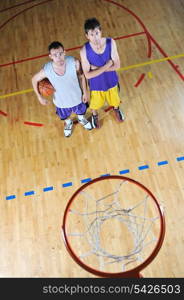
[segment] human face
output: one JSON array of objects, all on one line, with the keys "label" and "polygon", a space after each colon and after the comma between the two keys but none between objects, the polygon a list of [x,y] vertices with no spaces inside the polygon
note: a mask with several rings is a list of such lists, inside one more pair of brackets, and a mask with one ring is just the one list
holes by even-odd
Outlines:
[{"label": "human face", "polygon": [[65,51],[64,50],[62,47],[60,47],[56,49],[51,49],[50,52],[49,57],[52,59],[54,63],[62,65],[63,64],[64,64]]},{"label": "human face", "polygon": [[102,35],[101,30],[98,28],[93,29],[95,30],[89,30],[87,34],[86,35],[86,36],[91,43],[95,45],[99,45],[101,41]]}]

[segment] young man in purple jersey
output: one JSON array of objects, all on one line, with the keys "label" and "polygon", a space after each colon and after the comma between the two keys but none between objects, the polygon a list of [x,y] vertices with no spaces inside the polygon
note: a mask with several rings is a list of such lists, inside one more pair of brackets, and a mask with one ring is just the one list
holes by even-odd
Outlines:
[{"label": "young man in purple jersey", "polygon": [[38,73],[33,76],[32,81],[33,88],[36,94],[39,101],[42,105],[47,105],[48,101],[41,95],[39,94],[38,87],[38,82],[47,77],[55,89],[53,97],[53,102],[56,107],[56,112],[60,119],[65,121],[64,126],[64,133],[65,137],[69,137],[72,134],[73,122],[71,118],[71,114],[76,114],[78,118],[78,121],[85,129],[90,130],[92,129],[92,124],[85,118],[86,108],[87,110],[86,104],[88,101],[88,96],[87,91],[86,80],[82,71],[80,61],[72,56],[66,56],[65,53],[64,47],[59,41],[54,41],[48,46],[50,62],[46,63],[43,67]]},{"label": "young man in purple jersey", "polygon": [[109,105],[113,107],[117,120],[120,122],[124,121],[125,118],[123,112],[119,109],[120,100],[118,92],[118,84],[119,86],[118,77],[116,71],[120,66],[120,61],[115,41],[111,38],[102,37],[101,26],[99,22],[96,18],[86,19],[84,26],[85,33],[88,41],[82,48],[80,52],[81,60],[83,71],[85,76],[88,80],[90,91],[90,107],[92,111],[92,124],[94,128],[100,128],[98,116],[98,111],[104,104],[106,100]]}]

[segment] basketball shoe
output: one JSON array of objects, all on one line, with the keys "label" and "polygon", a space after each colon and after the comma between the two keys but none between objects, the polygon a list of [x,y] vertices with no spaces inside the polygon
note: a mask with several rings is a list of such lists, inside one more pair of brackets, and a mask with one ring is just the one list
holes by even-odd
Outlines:
[{"label": "basketball shoe", "polygon": [[99,130],[100,126],[99,119],[98,120],[98,115],[93,115],[92,113],[92,124],[93,128],[98,128]]},{"label": "basketball shoe", "polygon": [[65,137],[70,137],[72,133],[73,123],[73,121],[71,120],[67,120],[66,122],[65,120],[64,129],[64,133]]},{"label": "basketball shoe", "polygon": [[116,108],[118,109],[114,108],[115,115],[118,122],[123,122],[125,120],[125,116],[123,112],[118,108],[120,107]]},{"label": "basketball shoe", "polygon": [[91,130],[92,129],[92,125],[91,124],[87,119],[83,117],[84,118],[78,119],[78,122],[87,130]]}]

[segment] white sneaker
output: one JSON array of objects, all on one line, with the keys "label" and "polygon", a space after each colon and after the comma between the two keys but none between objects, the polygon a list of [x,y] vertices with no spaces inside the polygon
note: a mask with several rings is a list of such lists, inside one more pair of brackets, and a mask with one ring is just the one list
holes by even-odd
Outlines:
[{"label": "white sneaker", "polygon": [[87,130],[91,130],[92,129],[92,125],[91,124],[88,120],[83,117],[80,121],[79,119],[78,122]]},{"label": "white sneaker", "polygon": [[71,121],[68,125],[65,121],[64,128],[64,133],[65,137],[70,137],[72,133],[73,121]]}]

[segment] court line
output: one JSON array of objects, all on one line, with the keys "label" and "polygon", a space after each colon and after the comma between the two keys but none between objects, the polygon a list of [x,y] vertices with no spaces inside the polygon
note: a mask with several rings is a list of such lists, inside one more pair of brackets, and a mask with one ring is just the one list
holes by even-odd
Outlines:
[{"label": "court line", "polygon": [[29,122],[25,121],[24,124],[34,126],[40,127],[45,125],[41,123]]},{"label": "court line", "polygon": [[0,114],[4,116],[7,116],[8,114],[0,110]]},{"label": "court line", "polygon": [[1,99],[13,96],[24,94],[31,92],[33,92],[33,91],[32,87],[31,89],[22,90],[20,91],[7,94],[3,95],[0,95],[0,99]]},{"label": "court line", "polygon": [[7,200],[11,200],[16,198],[16,195],[9,195],[11,196],[7,196],[6,199]]},{"label": "court line", "polygon": [[85,178],[87,179],[83,179],[82,178],[81,183],[86,183],[92,180],[91,178]]},{"label": "court line", "polygon": [[73,183],[72,182],[68,182],[63,184],[62,183],[62,187],[68,187],[73,185]]},{"label": "court line", "polygon": [[0,25],[0,29],[1,29],[10,21],[22,13],[26,11],[27,11],[32,8],[48,2],[52,1],[54,0],[45,0],[45,1],[35,4],[34,5],[24,9],[16,14],[12,16],[2,24]]},{"label": "court line", "polygon": [[53,186],[49,186],[51,187],[47,187],[43,188],[43,192],[45,192],[50,191],[54,189]]},{"label": "court line", "polygon": [[123,170],[119,171],[119,173],[120,175],[130,173],[130,170],[128,169]]},{"label": "court line", "polygon": [[[147,37],[149,49],[148,52],[148,57],[151,57],[151,41],[155,44],[160,52],[167,58],[167,56],[163,49],[162,49],[156,41],[151,35],[148,31],[146,27],[140,18],[132,11],[126,7],[114,1],[110,0],[103,0],[110,3],[111,3],[120,7],[124,9],[134,17],[140,24],[144,30],[143,34],[144,33],[145,33]],[[32,6],[22,11],[17,14],[0,26],[0,29],[10,20],[26,10],[38,5],[51,1],[53,0],[48,0]],[[167,60],[182,79],[183,80],[184,80],[184,76],[181,73],[172,62],[168,59],[165,60]],[[132,68],[132,66],[130,66],[126,68],[127,69],[122,68],[119,70],[126,70]],[[21,61],[17,61],[16,63],[19,63],[23,61],[23,60]],[[8,64],[3,64],[5,65],[0,65],[0,66],[4,66]],[[139,83],[141,82],[143,78],[141,76],[141,80]],[[132,36],[134,35],[129,35],[126,37]],[[14,65],[15,62],[13,62]],[[140,64],[137,65],[140,66]],[[141,34],[143,33],[138,33]],[[116,38],[119,39],[121,38]],[[75,47],[78,48],[80,47]],[[48,54],[44,55],[45,56]],[[34,58],[29,58],[32,59]],[[135,64],[134,67],[136,66]],[[41,57],[40,55],[39,57]]]},{"label": "court line", "polygon": [[[156,63],[158,63],[171,60],[174,59],[184,57],[184,54],[178,54],[178,55],[163,57],[165,58],[157,59],[153,60],[137,64],[132,65],[125,67],[123,67],[117,70],[117,71],[121,72],[119,71],[123,71],[131,69],[140,67]],[[183,77],[184,80],[184,75],[182,75]]]},{"label": "court line", "polygon": [[148,169],[149,167],[149,165],[142,165],[144,166],[139,166],[138,169],[141,170]]},{"label": "court line", "polygon": [[152,72],[149,71],[148,74],[148,76],[151,80],[153,77]]},{"label": "court line", "polygon": [[36,193],[33,191],[27,191],[29,192],[25,192],[24,195],[27,196],[34,195]]},{"label": "court line", "polygon": [[138,87],[143,80],[145,76],[145,73],[142,73],[140,77],[134,86],[134,87]]},{"label": "court line", "polygon": [[[175,59],[179,58],[184,57],[184,54],[179,54],[177,55],[171,56],[162,58],[140,63],[138,64],[131,65],[126,67],[119,68],[117,71],[118,72],[125,71],[131,69],[137,68],[152,64],[157,63],[164,62],[168,60]],[[27,93],[32,92],[33,92],[33,89],[26,89],[28,90],[24,90],[7,94],[3,95],[0,95],[0,99],[2,99],[13,96]],[[183,81],[184,79],[184,74],[183,76]]]},{"label": "court line", "polygon": [[[139,171],[146,170],[150,169],[149,168],[149,165],[146,164],[146,165],[139,166],[137,167]],[[157,166],[162,166],[167,165],[170,163],[166,160],[158,162],[157,161]],[[65,182],[67,183],[63,183],[61,186],[64,188],[68,187],[73,186],[73,182]],[[125,170],[120,170],[119,173],[121,175],[125,174],[130,173],[130,169],[123,169]],[[49,186],[51,187],[47,187],[43,188],[43,192],[51,191],[54,190],[53,186]],[[81,184],[84,183],[88,182],[92,180],[92,178],[85,178],[80,180]],[[36,192],[34,191],[29,191],[24,193],[24,196],[33,195],[35,195]],[[10,195],[5,197],[6,200],[11,200],[16,198],[16,195]],[[184,156],[179,156],[181,157],[176,157],[176,161],[179,162],[184,161]],[[109,176],[111,175],[108,173],[106,174],[101,175],[98,177]]]},{"label": "court line", "polygon": [[[129,13],[137,20],[144,30],[146,34],[148,43],[148,49],[149,47],[148,53],[148,57],[151,57],[151,43],[153,43],[157,48],[160,52],[165,58],[168,57],[168,56],[164,50],[161,47],[158,43],[149,32],[144,24],[140,18],[132,11],[123,5],[111,0],[102,0],[111,3],[119,7],[120,7],[125,10]],[[184,81],[184,76],[178,69],[172,61],[168,60],[168,62],[183,81]]]},{"label": "court line", "polygon": [[[7,63],[4,64],[0,64],[0,67],[4,67],[17,64],[20,63],[26,62],[32,60],[33,60],[41,58],[46,57],[50,54],[48,53],[44,54],[38,56],[30,57],[23,59]],[[137,32],[139,33],[129,34],[130,35],[121,36],[114,38],[114,40],[118,40],[127,38],[140,35],[145,34],[145,32]],[[77,46],[72,48],[65,49],[66,51],[67,52],[80,49],[82,48],[82,44],[81,46]]]},{"label": "court line", "polygon": [[168,161],[162,161],[157,163],[158,165],[159,166],[168,164]]},{"label": "court line", "polygon": [[148,52],[147,54],[149,59],[151,56],[152,49],[151,46],[151,42],[150,35],[146,27],[143,22],[133,11],[128,8],[124,6],[123,5],[111,0],[102,0],[104,1],[115,5],[116,6],[117,6],[125,10],[136,19],[143,29],[146,35],[148,44]]},{"label": "court line", "polygon": [[[152,41],[158,49],[163,56],[165,56],[165,59],[168,55],[166,53],[160,46],[157,42],[151,35],[152,34],[149,34]],[[168,62],[175,71],[184,82],[184,75],[179,71],[178,67],[176,67],[174,63],[170,60],[168,60]]]},{"label": "court line", "polygon": [[111,175],[112,174],[108,173],[107,174],[103,174],[99,177],[107,177]]},{"label": "court line", "polygon": [[[145,31],[140,33],[134,34],[130,34],[126,36],[123,37],[123,38],[135,36],[135,35],[146,34],[148,45],[148,58],[152,57],[151,56],[151,52],[152,50],[151,45],[151,41],[150,36],[147,31],[145,26],[142,21],[141,21],[139,17],[138,17],[132,12],[127,8],[124,7],[127,11],[135,17],[142,26],[144,30]],[[49,0],[36,4],[21,11],[16,14],[10,18],[1,25],[0,24],[0,29],[1,29],[10,21],[22,13],[23,13],[31,8],[32,8],[38,5],[47,3],[49,1],[54,1],[52,0]],[[15,63],[19,63],[24,61],[18,61]],[[1,66],[7,66],[7,64],[5,64]],[[112,2],[113,4],[113,1],[109,1],[107,2]],[[24,3],[23,3],[19,5],[26,4]],[[9,7],[9,9],[11,8],[13,7]],[[119,39],[121,38],[117,38],[115,39]],[[114,4],[116,4],[115,2]],[[122,5],[121,7],[123,7]],[[79,48],[78,46],[77,48]],[[44,56],[46,56],[45,54]],[[142,80],[141,81],[142,83]]]},{"label": "court line", "polygon": [[11,9],[16,7],[24,5],[34,1],[38,1],[36,0],[28,0],[28,1],[14,5],[4,9],[0,10],[0,13]]},{"label": "court line", "polygon": [[[150,38],[164,56],[166,55],[162,50],[160,46],[158,44],[151,36],[147,30],[146,31],[147,37],[149,37],[149,42],[150,40]],[[119,69],[119,71],[124,70],[126,70],[138,67],[149,64],[156,62],[151,61],[152,62],[140,64],[134,65],[124,68]],[[141,20],[132,12],[128,9],[120,5],[113,1],[105,0],[105,1],[113,3],[120,6],[128,11],[132,14],[137,18],[140,23],[140,20],[142,24],[143,24]],[[171,56],[170,58],[166,57],[164,58],[166,59],[162,59],[155,61],[158,62],[169,60],[171,59]],[[163,162],[158,162],[158,165],[168,164],[168,161],[161,161]],[[173,67],[175,70],[176,72],[176,67],[173,63],[169,61],[169,62]],[[45,191],[50,190],[52,188],[53,190],[53,187],[49,187],[49,188],[42,189]],[[184,76],[179,72],[176,73],[178,73],[183,80],[184,80]],[[14,195],[10,196],[7,197],[17,197]],[[128,170],[123,170],[119,172],[121,172],[126,171]],[[184,158],[183,156],[181,160],[183,160]],[[180,158],[177,158],[178,162]],[[141,170],[141,167],[139,167],[139,170]],[[105,174],[106,176],[109,174]],[[175,59],[176,57],[176,56],[174,57]],[[4,23],[3,25],[5,25]],[[183,54],[182,56],[184,56]],[[1,99],[1,95],[0,97]],[[102,176],[104,176],[103,174]],[[20,92],[19,93],[20,95]]]},{"label": "court line", "polygon": [[180,157],[179,158],[178,156],[177,161],[181,161],[184,160],[184,156]]}]

